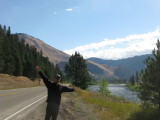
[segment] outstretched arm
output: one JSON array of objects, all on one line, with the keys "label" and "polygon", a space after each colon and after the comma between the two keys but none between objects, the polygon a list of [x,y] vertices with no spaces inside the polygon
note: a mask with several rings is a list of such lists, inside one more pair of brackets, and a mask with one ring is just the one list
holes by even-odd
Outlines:
[{"label": "outstretched arm", "polygon": [[75,88],[70,88],[66,86],[63,86],[62,88],[62,92],[74,92],[75,90]]},{"label": "outstretched arm", "polygon": [[40,67],[38,66],[36,66],[36,69],[43,80],[43,81],[47,87],[51,84],[51,81],[49,81],[48,77],[42,72]]}]

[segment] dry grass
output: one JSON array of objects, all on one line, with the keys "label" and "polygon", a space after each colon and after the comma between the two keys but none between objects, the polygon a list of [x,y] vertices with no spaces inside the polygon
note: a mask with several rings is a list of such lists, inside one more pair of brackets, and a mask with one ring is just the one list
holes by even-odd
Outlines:
[{"label": "dry grass", "polygon": [[[34,87],[39,85],[39,81],[38,80],[32,81],[28,78],[26,77],[21,76],[17,77],[15,76],[11,76],[7,74],[0,74],[0,89],[3,90],[8,89],[21,88],[30,87]],[[42,82],[41,81],[40,85],[44,84]]]}]

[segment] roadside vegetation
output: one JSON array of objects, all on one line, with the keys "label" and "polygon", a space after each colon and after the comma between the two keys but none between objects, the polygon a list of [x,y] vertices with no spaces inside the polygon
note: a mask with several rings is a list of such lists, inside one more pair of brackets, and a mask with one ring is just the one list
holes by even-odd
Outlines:
[{"label": "roadside vegetation", "polygon": [[132,114],[140,109],[140,105],[136,103],[132,103],[126,100],[115,96],[109,95],[107,95],[107,96],[97,92],[93,92],[84,90],[77,88],[77,93],[81,96],[82,96],[84,101],[89,104],[91,104],[95,107],[94,108],[93,112],[95,112],[99,119],[102,120],[125,120],[129,119],[129,118]]},{"label": "roadside vegetation", "polygon": [[97,117],[101,120],[128,120],[133,113],[138,112],[141,108],[139,103],[134,103],[130,102],[122,97],[118,97],[110,94],[110,92],[107,87],[108,86],[108,82],[107,80],[103,78],[103,79],[99,81],[99,90],[98,92],[94,92],[83,90],[78,88],[76,89],[78,94],[81,96],[82,96],[83,100],[88,104],[90,104],[94,106],[93,112],[96,113]]},{"label": "roadside vegetation", "polygon": [[131,114],[130,118],[127,120],[160,120],[160,116],[159,111],[156,107],[152,106],[151,106],[148,108],[141,106],[139,110],[138,111],[133,113],[134,114]]}]

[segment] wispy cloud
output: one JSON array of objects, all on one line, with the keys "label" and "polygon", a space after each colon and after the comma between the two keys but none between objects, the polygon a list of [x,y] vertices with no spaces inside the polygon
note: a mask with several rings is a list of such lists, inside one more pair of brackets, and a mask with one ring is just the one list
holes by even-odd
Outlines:
[{"label": "wispy cloud", "polygon": [[65,9],[65,11],[70,12],[74,11],[73,10],[72,8],[67,8],[69,9]]},{"label": "wispy cloud", "polygon": [[72,54],[76,51],[80,52],[85,58],[94,57],[96,57],[106,59],[119,59],[126,58],[138,55],[149,54],[154,49],[158,38],[160,38],[160,31],[159,29],[155,30],[155,31],[144,34],[134,35],[130,35],[123,38],[119,38],[111,40],[112,39],[104,39],[104,41],[97,43],[93,43],[86,45],[77,47],[73,49],[63,51],[71,55]]}]

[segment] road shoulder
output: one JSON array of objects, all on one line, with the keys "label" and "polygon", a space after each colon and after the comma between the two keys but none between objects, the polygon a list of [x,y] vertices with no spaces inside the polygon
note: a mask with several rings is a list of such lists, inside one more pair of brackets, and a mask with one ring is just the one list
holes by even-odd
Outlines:
[{"label": "road shoulder", "polygon": [[[64,93],[62,94],[62,98],[60,107],[57,120],[98,120],[93,112],[93,106],[87,104],[83,102],[83,99],[75,92],[71,93]],[[22,118],[19,120],[44,120],[45,115],[46,103],[45,101],[38,106],[32,110],[26,115]]]}]

